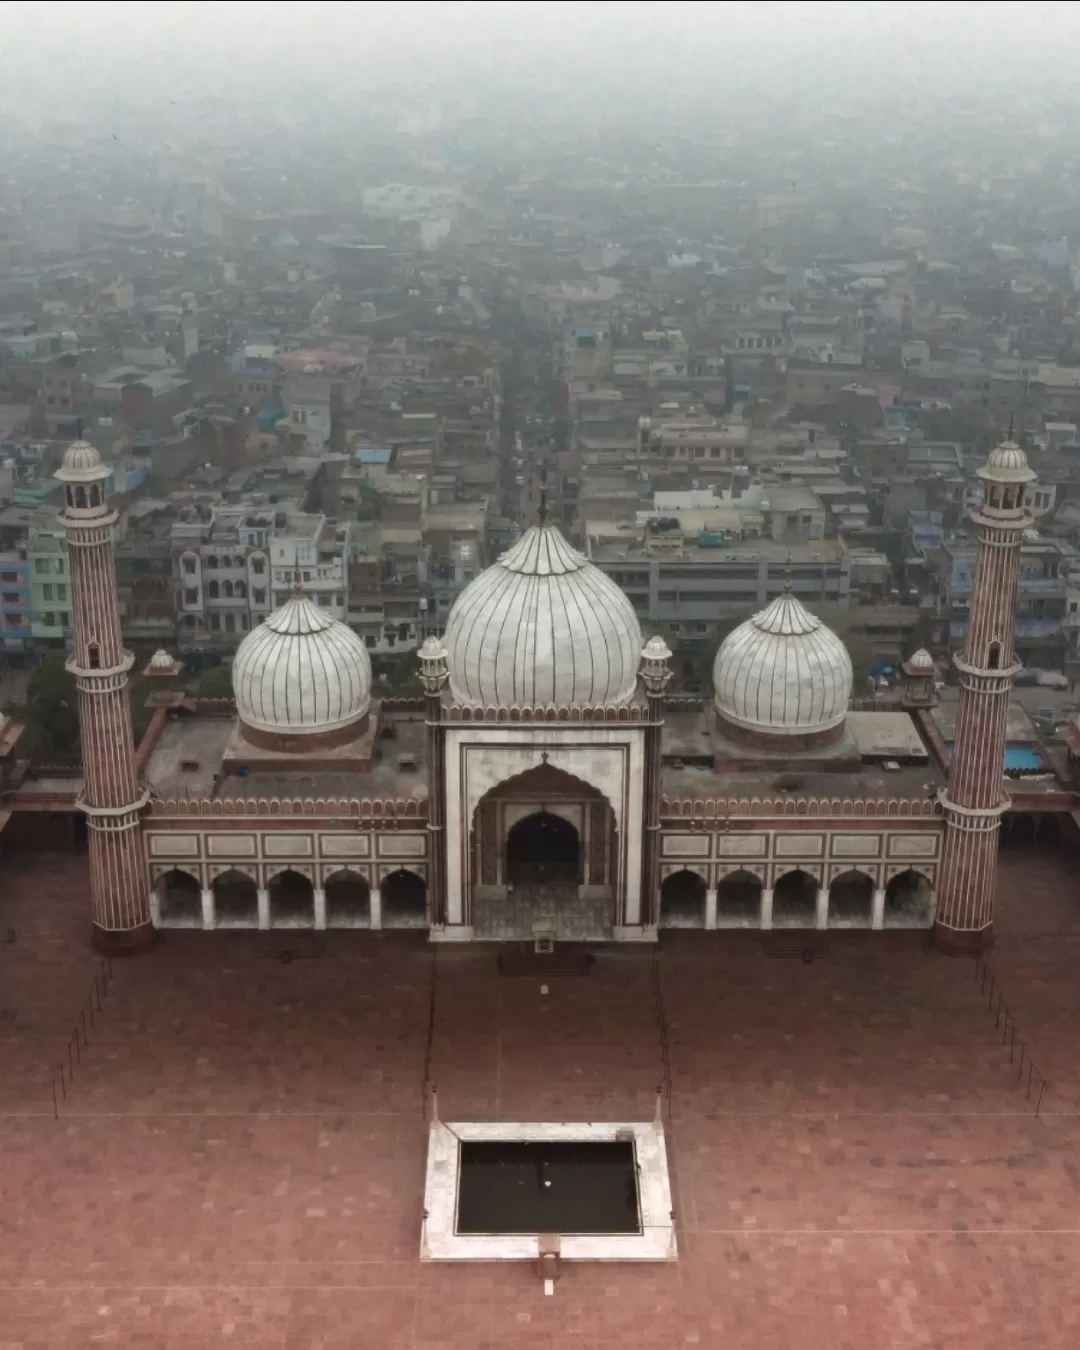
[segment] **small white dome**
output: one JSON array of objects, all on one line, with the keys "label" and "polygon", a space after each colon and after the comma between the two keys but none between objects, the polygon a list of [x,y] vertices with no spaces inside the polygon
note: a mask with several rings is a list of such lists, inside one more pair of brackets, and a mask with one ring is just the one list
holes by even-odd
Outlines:
[{"label": "small white dome", "polygon": [[108,477],[109,471],[96,448],[88,442],[76,441],[71,444],[65,452],[56,476],[60,481],[77,484],[96,482]]},{"label": "small white dome", "polygon": [[976,471],[978,476],[982,479],[1000,483],[1026,483],[1034,480],[1037,475],[1029,466],[1026,454],[1019,445],[1011,441],[1005,441],[990,452],[985,466]]},{"label": "small white dome", "polygon": [[924,648],[920,648],[913,653],[907,661],[907,665],[913,670],[917,670],[934,671],[935,667],[934,661],[930,653]]},{"label": "small white dome", "polygon": [[360,720],[370,708],[372,675],[370,659],[363,642],[350,628],[324,613],[301,594],[291,598],[248,635],[239,646],[231,670],[238,713],[244,723],[260,731],[305,734],[335,730]]},{"label": "small white dome", "polygon": [[150,659],[149,666],[150,670],[171,670],[175,663],[173,657],[163,648],[158,648]]},{"label": "small white dome", "polygon": [[627,703],[634,695],[643,638],[630,601],[613,581],[570,546],[557,528],[545,523],[528,529],[515,545],[462,591],[450,614],[445,635],[452,697],[459,704],[477,706],[609,705]]},{"label": "small white dome", "polygon": [[85,441],[76,441],[69,446],[63,457],[62,465],[64,469],[71,471],[83,471],[101,467],[103,462],[99,453],[93,445]]},{"label": "small white dome", "polygon": [[762,732],[810,734],[829,730],[844,721],[854,679],[850,657],[842,641],[792,595],[785,593],[729,635],[717,652],[713,673],[716,707],[723,717],[740,727]]}]

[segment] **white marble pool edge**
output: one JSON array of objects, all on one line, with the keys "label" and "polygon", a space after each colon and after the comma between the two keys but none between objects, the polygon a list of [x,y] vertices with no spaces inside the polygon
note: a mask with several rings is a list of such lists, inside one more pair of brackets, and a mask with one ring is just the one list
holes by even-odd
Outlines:
[{"label": "white marble pool edge", "polygon": [[637,1164],[641,1233],[566,1235],[561,1238],[561,1260],[636,1261],[677,1261],[677,1250],[664,1130],[659,1122],[547,1123],[492,1122],[480,1123],[434,1121],[430,1124],[420,1253],[422,1261],[461,1260],[483,1261],[534,1260],[539,1256],[537,1235],[459,1234],[455,1231],[461,1142],[481,1141],[504,1142],[613,1142],[629,1133],[633,1134]]}]

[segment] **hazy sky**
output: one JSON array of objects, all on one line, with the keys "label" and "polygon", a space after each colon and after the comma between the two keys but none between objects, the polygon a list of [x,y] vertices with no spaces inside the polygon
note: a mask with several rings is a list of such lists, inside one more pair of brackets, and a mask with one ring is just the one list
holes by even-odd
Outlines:
[{"label": "hazy sky", "polygon": [[460,75],[465,82],[487,70],[543,76],[546,69],[583,79],[674,81],[687,72],[721,90],[732,79],[742,87],[747,77],[835,89],[840,79],[880,94],[891,87],[943,89],[989,78],[1031,87],[1080,69],[1080,7],[1069,3],[932,3],[928,0],[893,3],[825,2],[778,3],[596,2],[585,3],[409,0],[405,3],[184,3],[101,0],[40,3],[0,0],[0,39],[7,88],[23,97],[74,99],[111,87],[148,103],[190,91],[192,78],[226,95],[345,79],[361,84],[391,72],[399,78]]}]

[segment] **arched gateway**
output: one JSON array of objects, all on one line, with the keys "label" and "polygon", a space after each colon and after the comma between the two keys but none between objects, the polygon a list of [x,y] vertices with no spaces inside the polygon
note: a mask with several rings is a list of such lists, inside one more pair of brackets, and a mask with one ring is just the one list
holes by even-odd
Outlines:
[{"label": "arched gateway", "polygon": [[476,938],[529,940],[542,931],[565,940],[610,939],[615,921],[618,867],[618,840],[613,811],[603,794],[591,784],[546,762],[501,782],[484,794],[474,813],[471,837],[472,914]]}]

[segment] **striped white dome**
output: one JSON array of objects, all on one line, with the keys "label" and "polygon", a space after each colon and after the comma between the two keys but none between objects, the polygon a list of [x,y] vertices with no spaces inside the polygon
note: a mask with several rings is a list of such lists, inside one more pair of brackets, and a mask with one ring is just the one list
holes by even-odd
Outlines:
[{"label": "striped white dome", "polygon": [[450,613],[445,636],[452,698],[459,704],[475,706],[609,705],[627,703],[634,694],[643,637],[628,597],[609,578],[569,545],[558,529],[547,523],[528,529],[517,543],[463,591]]},{"label": "striped white dome", "polygon": [[998,482],[1026,482],[1034,480],[1036,475],[1029,465],[1026,454],[1017,443],[1006,440],[991,451],[985,466],[977,471],[979,477]]},{"label": "striped white dome", "polygon": [[370,708],[372,675],[370,659],[363,641],[348,627],[324,613],[302,595],[295,595],[250,633],[239,646],[231,669],[238,713],[245,724],[262,731],[304,734],[335,730],[360,720]]},{"label": "striped white dome", "polygon": [[854,679],[850,658],[842,641],[792,595],[787,592],[730,634],[717,652],[713,674],[716,707],[723,717],[740,727],[766,733],[803,734],[827,731],[844,721]]}]

